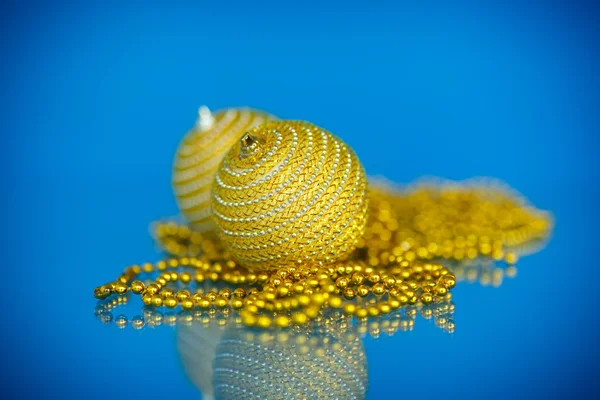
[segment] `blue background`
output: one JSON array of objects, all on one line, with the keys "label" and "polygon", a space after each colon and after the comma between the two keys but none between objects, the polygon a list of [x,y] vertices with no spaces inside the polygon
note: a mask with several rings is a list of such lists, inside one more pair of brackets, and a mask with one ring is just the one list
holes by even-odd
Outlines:
[{"label": "blue background", "polygon": [[421,318],[413,331],[377,341],[366,338],[371,399],[393,394],[423,398],[524,398],[536,394],[551,397],[598,394],[597,264],[598,222],[598,136],[600,132],[599,15],[596,6],[573,2],[521,5],[529,2],[470,4],[431,2],[349,4],[345,2],[200,2],[160,4],[149,1],[142,6],[105,2],[5,2],[0,8],[0,126],[4,224],[0,234],[4,264],[1,317],[2,391],[15,397],[100,398],[117,395],[198,397],[195,389],[182,373],[175,349],[173,329],[165,328],[137,332],[100,324],[93,314],[93,287],[115,277],[125,265],[158,259],[148,232],[149,221],[178,212],[170,188],[171,163],[178,142],[194,120],[197,107],[205,103],[213,109],[243,105],[261,108],[283,118],[309,120],[339,135],[356,150],[370,175],[381,174],[403,184],[425,175],[459,179],[485,175],[500,178],[527,196],[536,206],[553,211],[557,224],[551,243],[544,251],[521,260],[518,276],[496,289],[463,283],[454,290],[456,333],[450,336]]}]

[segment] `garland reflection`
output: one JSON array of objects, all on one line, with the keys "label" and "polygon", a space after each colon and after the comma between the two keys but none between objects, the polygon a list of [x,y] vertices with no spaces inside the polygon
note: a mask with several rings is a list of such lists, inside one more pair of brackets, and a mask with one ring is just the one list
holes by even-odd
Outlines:
[{"label": "garland reflection", "polygon": [[439,327],[451,333],[454,329],[453,315],[454,307],[449,298],[427,305],[420,303],[402,308],[376,318],[359,318],[346,316],[340,310],[323,312],[309,324],[286,329],[275,329],[259,330],[244,326],[237,312],[228,309],[199,311],[174,311],[163,313],[154,308],[144,307],[141,314],[130,318],[117,311],[129,302],[129,295],[98,301],[94,314],[104,323],[123,329],[130,327],[137,330],[171,326],[176,329],[177,349],[186,374],[206,399],[271,398],[341,398],[364,399],[368,386],[367,359],[361,338],[368,335],[377,338],[383,335],[390,336],[400,332],[413,330],[418,315],[431,320]]}]

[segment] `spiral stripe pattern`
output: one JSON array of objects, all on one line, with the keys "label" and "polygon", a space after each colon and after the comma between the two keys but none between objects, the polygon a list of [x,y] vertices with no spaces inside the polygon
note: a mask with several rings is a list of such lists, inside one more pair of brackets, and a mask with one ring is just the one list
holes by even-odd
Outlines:
[{"label": "spiral stripe pattern", "polygon": [[309,343],[317,343],[304,349],[296,343],[272,341],[268,343],[261,343],[257,340],[249,340],[244,337],[244,331],[229,330],[218,345],[213,365],[214,369],[213,381],[215,398],[222,399],[364,399],[368,388],[367,360],[362,341],[357,337],[329,336],[307,338]]},{"label": "spiral stripe pattern", "polygon": [[354,249],[365,228],[368,207],[366,177],[362,166],[354,151],[336,136],[310,123],[299,121],[271,121],[253,129],[234,145],[224,158],[216,175],[212,191],[212,213],[221,237],[237,260],[247,267],[266,270],[307,261],[329,263],[346,258]]},{"label": "spiral stripe pattern", "polygon": [[264,112],[246,108],[233,108],[218,111],[213,114],[214,122],[207,128],[202,128],[198,125],[188,132],[181,142],[177,151],[174,163],[172,184],[179,210],[185,219],[198,231],[209,231],[215,229],[211,218],[210,197],[211,186],[220,163],[226,153],[231,147],[248,130],[276,117]]}]

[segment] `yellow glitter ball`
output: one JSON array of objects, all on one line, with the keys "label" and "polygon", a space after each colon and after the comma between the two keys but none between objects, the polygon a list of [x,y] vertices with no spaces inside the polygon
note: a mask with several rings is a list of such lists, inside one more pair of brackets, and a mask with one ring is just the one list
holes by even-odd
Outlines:
[{"label": "yellow glitter ball", "polygon": [[367,218],[367,182],[363,167],[352,149],[334,135],[310,123],[298,121],[272,121],[250,130],[230,149],[219,167],[212,190],[212,204],[213,216],[222,240],[236,259],[250,269],[267,270],[309,261],[329,263],[346,258],[354,249],[364,231]]},{"label": "yellow glitter ball", "polygon": [[181,213],[194,229],[198,231],[208,231],[213,230],[214,226],[210,217],[210,195],[211,185],[220,162],[231,146],[248,130],[268,120],[277,118],[264,112],[245,108],[234,108],[217,111],[213,115],[207,107],[200,107],[198,114],[198,119],[195,125],[185,136],[180,144],[175,157],[173,171],[172,182],[175,195]]}]

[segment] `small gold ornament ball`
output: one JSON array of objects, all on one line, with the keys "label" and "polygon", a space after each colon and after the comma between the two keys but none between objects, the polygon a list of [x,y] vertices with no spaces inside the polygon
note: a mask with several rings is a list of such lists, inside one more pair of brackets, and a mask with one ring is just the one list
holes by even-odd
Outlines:
[{"label": "small gold ornament ball", "polygon": [[198,119],[195,125],[185,136],[180,144],[175,157],[173,170],[172,183],[176,199],[180,212],[190,225],[196,230],[202,232],[213,230],[214,226],[210,216],[210,188],[219,164],[225,154],[231,147],[246,131],[268,120],[277,118],[264,112],[247,108],[232,108],[218,111],[213,113],[206,107],[200,107],[198,114]]},{"label": "small gold ornament ball", "polygon": [[329,263],[344,259],[353,251],[365,228],[368,208],[367,181],[363,167],[353,150],[341,140],[327,131],[310,123],[301,121],[271,121],[250,130],[232,147],[221,162],[212,189],[212,205],[213,217],[221,238],[231,253],[242,265],[254,270],[270,270],[307,261]]}]

